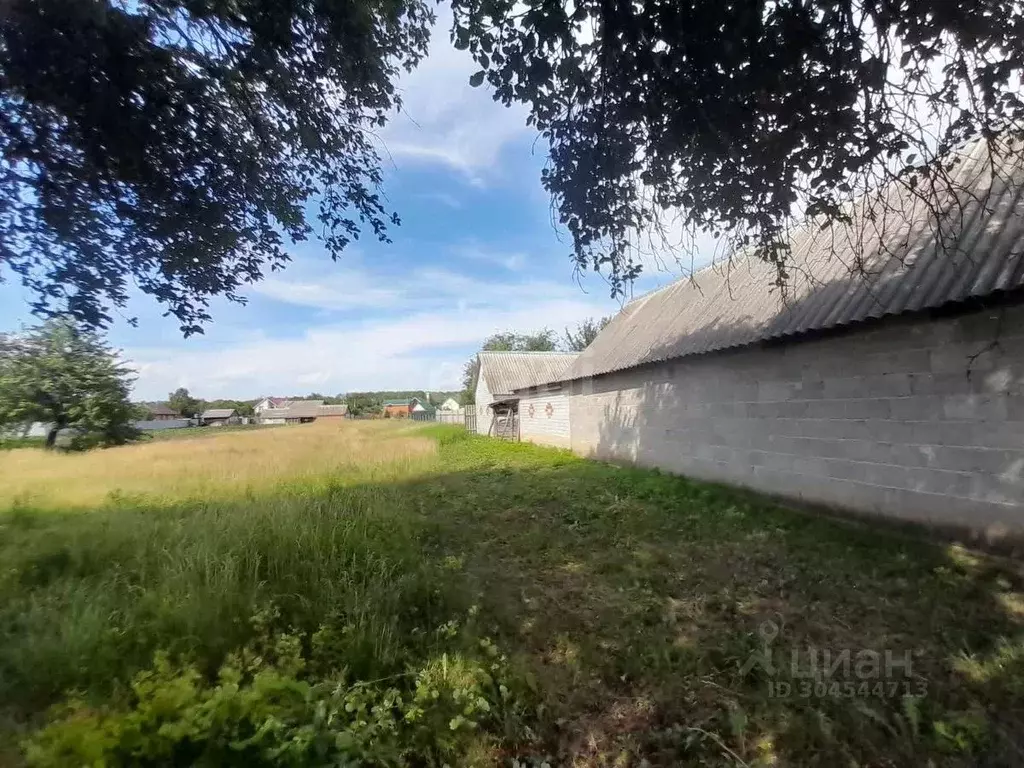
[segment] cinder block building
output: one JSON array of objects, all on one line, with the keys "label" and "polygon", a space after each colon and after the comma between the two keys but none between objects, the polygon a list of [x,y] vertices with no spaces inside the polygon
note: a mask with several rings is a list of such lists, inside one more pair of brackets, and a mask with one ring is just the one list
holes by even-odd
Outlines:
[{"label": "cinder block building", "polygon": [[546,442],[568,446],[581,455],[634,463],[854,511],[970,528],[994,534],[1024,530],[1024,210],[1022,169],[995,162],[994,168],[983,145],[962,149],[946,181],[926,192],[904,176],[869,202],[853,207],[848,225],[823,229],[811,221],[790,239],[789,274],[781,291],[774,266],[753,258],[716,265],[629,303],[560,379],[517,390],[521,408],[546,386],[567,394],[569,415],[565,430]]},{"label": "cinder block building", "polygon": [[562,385],[561,380],[566,377],[578,355],[574,353],[483,351],[478,354],[480,368],[475,391],[476,427],[478,433],[512,439],[520,439],[569,448],[569,387]]}]

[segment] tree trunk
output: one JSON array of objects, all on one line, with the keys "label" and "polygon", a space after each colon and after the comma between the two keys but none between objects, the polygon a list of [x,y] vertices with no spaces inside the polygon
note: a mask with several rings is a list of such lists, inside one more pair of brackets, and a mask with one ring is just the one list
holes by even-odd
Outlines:
[{"label": "tree trunk", "polygon": [[53,450],[55,447],[55,442],[60,430],[67,426],[67,422],[61,417],[53,421],[47,432],[45,446],[46,450]]}]

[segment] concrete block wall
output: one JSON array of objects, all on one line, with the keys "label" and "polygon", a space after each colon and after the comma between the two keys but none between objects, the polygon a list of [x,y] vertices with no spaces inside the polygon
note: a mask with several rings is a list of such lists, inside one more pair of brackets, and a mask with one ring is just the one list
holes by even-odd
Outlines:
[{"label": "concrete block wall", "polygon": [[893,318],[842,333],[687,358],[572,383],[571,448],[583,455],[634,462],[697,477],[736,484],[809,502],[918,521],[970,527],[996,536],[1010,529],[1024,532],[1024,305],[938,319]]},{"label": "concrete block wall", "polygon": [[568,387],[560,391],[521,392],[519,406],[520,438],[525,441],[565,448],[571,447],[570,434],[570,402]]}]

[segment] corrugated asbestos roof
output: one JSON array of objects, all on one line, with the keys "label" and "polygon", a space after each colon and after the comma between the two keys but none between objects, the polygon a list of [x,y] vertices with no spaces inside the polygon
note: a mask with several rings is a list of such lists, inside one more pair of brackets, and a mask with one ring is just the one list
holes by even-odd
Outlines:
[{"label": "corrugated asbestos roof", "polygon": [[797,230],[792,238],[790,279],[785,295],[775,286],[776,268],[752,257],[716,265],[629,303],[578,358],[566,378],[578,379],[664,360],[703,353],[947,304],[1024,286],[1024,170],[1020,165],[997,159],[993,174],[985,143],[978,142],[959,151],[959,162],[949,173],[954,182],[930,191],[933,203],[926,204],[925,185],[913,189],[905,178],[874,196],[874,205],[858,202],[848,225],[823,229],[812,223]]},{"label": "corrugated asbestos roof", "polygon": [[537,384],[561,380],[567,377],[573,363],[578,357],[578,353],[536,352],[507,352],[481,351],[479,355],[482,375],[492,395],[496,397],[510,394],[515,390],[529,387]]},{"label": "corrugated asbestos roof", "polygon": [[323,401],[297,401],[292,401],[287,408],[278,408],[271,411],[268,411],[263,414],[269,418],[312,418],[319,415],[319,411],[323,404]]},{"label": "corrugated asbestos roof", "polygon": [[347,411],[347,405],[343,404],[337,405],[325,405],[322,400],[306,401],[292,401],[287,408],[278,408],[263,412],[263,418],[274,419],[305,418],[314,418],[319,416],[344,415]]},{"label": "corrugated asbestos roof", "polygon": [[201,419],[220,418],[228,418],[234,416],[236,412],[234,409],[208,409],[202,413]]}]

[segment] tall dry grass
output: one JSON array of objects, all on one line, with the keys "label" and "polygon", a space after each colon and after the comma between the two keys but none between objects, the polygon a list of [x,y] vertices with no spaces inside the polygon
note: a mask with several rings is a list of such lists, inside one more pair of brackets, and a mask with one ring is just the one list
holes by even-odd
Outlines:
[{"label": "tall dry grass", "polygon": [[[437,469],[437,440],[412,425],[349,422],[234,432],[158,442],[78,455],[53,455],[40,450],[15,450],[0,455],[0,717],[6,703],[30,710],[76,688],[103,697],[163,649],[215,663],[251,636],[250,617],[271,605],[281,610],[283,623],[311,631],[328,620],[345,629],[341,655],[352,675],[374,677],[401,669],[411,641],[427,642],[422,630],[451,618],[450,601],[439,598],[436,569],[421,553],[426,518],[402,481]],[[2,726],[0,722],[0,765],[4,765]]]},{"label": "tall dry grass", "polygon": [[344,474],[345,478],[380,479],[408,473],[412,466],[436,454],[436,442],[415,434],[411,427],[386,422],[350,422],[310,424],[153,442],[78,454],[62,454],[33,450],[0,451],[0,511],[14,506],[47,509],[92,507],[123,498],[171,502],[196,498],[220,498],[268,488],[284,482],[299,483],[321,476]]}]

